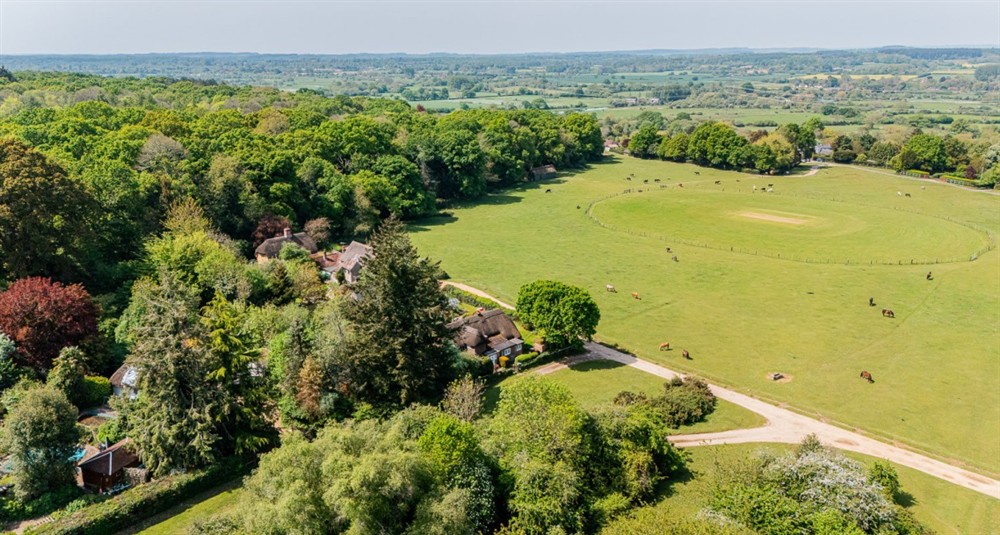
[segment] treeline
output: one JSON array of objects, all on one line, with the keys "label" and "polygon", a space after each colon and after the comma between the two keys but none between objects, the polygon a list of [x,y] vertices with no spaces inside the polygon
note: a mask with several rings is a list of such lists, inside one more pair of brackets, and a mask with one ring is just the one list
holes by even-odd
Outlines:
[{"label": "treeline", "polygon": [[720,168],[753,171],[763,173],[785,173],[812,155],[816,140],[815,131],[819,122],[814,120],[801,126],[793,123],[784,125],[771,134],[765,131],[754,132],[750,137],[740,136],[733,127],[721,122],[704,122],[693,128],[689,132],[683,131],[670,135],[661,135],[655,123],[644,123],[629,139],[627,145],[630,155],[641,158],[657,158],[679,162],[690,161],[699,165]]},{"label": "treeline", "polygon": [[[313,219],[326,218],[333,236],[344,237],[366,231],[390,215],[408,219],[434,213],[438,201],[479,198],[491,187],[507,187],[527,178],[532,167],[551,163],[560,169],[578,167],[602,157],[600,126],[592,116],[574,114],[559,116],[536,110],[475,110],[434,116],[418,112],[401,101],[347,97],[327,98],[308,92],[289,94],[274,90],[168,80],[107,79],[75,75],[35,74],[10,82],[0,80],[0,91],[18,93],[19,109],[0,121],[0,137],[5,137],[0,162],[10,176],[25,175],[25,182],[4,181],[0,194],[0,226],[9,230],[0,236],[0,281],[36,274],[84,282],[101,292],[118,286],[130,275],[124,262],[138,258],[145,238],[161,230],[167,207],[178,198],[195,198],[215,228],[234,239],[243,252],[263,217],[284,217],[296,228]],[[7,219],[6,214],[23,214],[35,219],[30,223]],[[44,157],[34,155],[27,147],[40,150]]]},{"label": "treeline", "polygon": [[[900,172],[910,172],[968,181],[970,185],[989,187],[996,185],[1000,176],[1000,145],[969,136],[927,134],[915,128],[901,139],[883,139],[868,131],[852,134],[830,134],[824,130],[824,123],[816,117],[803,124],[785,124],[770,132],[760,129],[741,135],[725,122],[706,122],[678,130],[675,124],[668,125],[659,113],[640,114],[641,124],[627,141],[627,149],[632,156],[682,162],[687,161],[703,166],[752,172],[778,174],[787,172],[801,162],[813,158],[817,142],[830,138],[829,155],[819,154],[839,163],[857,163],[890,168]],[[662,133],[667,127],[676,131],[671,135]]]}]

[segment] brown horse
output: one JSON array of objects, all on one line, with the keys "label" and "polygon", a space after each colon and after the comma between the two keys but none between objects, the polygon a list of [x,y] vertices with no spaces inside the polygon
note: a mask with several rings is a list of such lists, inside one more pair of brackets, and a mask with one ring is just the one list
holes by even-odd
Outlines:
[{"label": "brown horse", "polygon": [[882,309],[882,313],[883,317],[894,318],[894,311],[890,309]]},{"label": "brown horse", "polygon": [[689,353],[686,349],[682,349],[682,356],[686,359],[691,360],[690,354]]},{"label": "brown horse", "polygon": [[632,292],[631,295],[635,300],[641,300],[641,298],[637,292]]},{"label": "brown horse", "polygon": [[659,350],[662,351],[669,351],[670,349],[670,343],[668,342],[664,342],[659,345]]},{"label": "brown horse", "polygon": [[862,371],[860,375],[860,377],[866,380],[870,383],[874,383],[874,380],[871,374],[867,371]]}]

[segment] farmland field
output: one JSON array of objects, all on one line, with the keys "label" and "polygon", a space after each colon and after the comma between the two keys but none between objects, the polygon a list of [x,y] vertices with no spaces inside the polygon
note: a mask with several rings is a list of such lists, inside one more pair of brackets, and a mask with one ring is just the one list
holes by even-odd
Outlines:
[{"label": "farmland field", "polygon": [[[1000,198],[932,182],[896,177],[848,167],[826,168],[814,176],[761,177],[661,162],[615,157],[584,172],[498,194],[477,205],[450,209],[450,215],[413,224],[411,237],[423,254],[439,260],[451,276],[512,302],[520,285],[545,277],[589,288],[603,311],[597,337],[626,348],[640,356],[791,407],[994,475],[1000,470],[1000,394],[994,386],[1000,371],[1000,256],[995,248],[969,261],[970,252],[990,247],[1000,229]],[[663,340],[690,351],[693,361],[683,361],[655,350]],[[771,215],[819,223],[792,226],[754,217],[732,216],[733,212]],[[811,263],[767,256],[764,252],[816,257],[828,263]],[[622,195],[624,189],[649,188],[658,177],[668,188]],[[777,370],[793,377],[787,384],[769,381],[766,375]],[[858,379],[860,370],[869,370],[877,380],[872,386]],[[771,183],[774,193],[747,193],[746,189]],[[894,309],[895,320],[881,317],[882,307]],[[604,292],[607,283],[615,284],[621,293]],[[943,263],[910,265],[934,257]],[[741,247],[751,253],[730,252],[726,246]],[[619,195],[596,205],[588,216],[591,202]],[[496,255],[499,248],[516,253]],[[634,290],[643,300],[628,297]],[[879,306],[867,306],[871,296]]]}]

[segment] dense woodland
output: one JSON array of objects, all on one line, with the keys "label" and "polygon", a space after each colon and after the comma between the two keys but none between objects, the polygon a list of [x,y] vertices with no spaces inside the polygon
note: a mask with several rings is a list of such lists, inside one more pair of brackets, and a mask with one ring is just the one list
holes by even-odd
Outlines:
[{"label": "dense woodland", "polygon": [[[492,415],[482,415],[480,377],[493,371],[488,360],[459,354],[445,325],[454,315],[437,283],[444,273],[410,245],[402,221],[432,215],[449,202],[476,202],[491,190],[518,186],[541,164],[574,169],[602,158],[604,135],[593,115],[526,109],[465,110],[442,115],[429,114],[398,100],[324,95],[161,78],[140,79],[15,72],[0,82],[7,108],[0,121],[0,403],[5,411],[3,449],[14,460],[14,493],[3,498],[4,519],[28,518],[66,506],[63,518],[84,522],[104,498],[80,495],[73,484],[71,454],[79,442],[113,442],[127,436],[154,477],[167,480],[172,472],[200,470],[232,457],[259,463],[237,512],[200,527],[206,533],[592,533],[655,497],[685,461],[666,439],[670,429],[701,420],[715,409],[715,398],[700,380],[673,381],[656,397],[624,393],[610,406],[588,413],[565,390],[542,380],[525,380],[505,390]],[[740,531],[732,522],[766,533],[921,533],[924,529],[893,501],[893,474],[871,474],[813,445],[793,463],[764,461],[725,483],[740,491],[719,493],[712,517],[690,521],[690,532]],[[789,124],[750,142],[722,123],[704,123],[665,139],[657,126],[641,126],[629,145],[636,155],[655,155],[714,166],[784,172],[810,154],[819,124]],[[560,349],[593,335],[601,314],[586,292],[551,280],[524,286],[518,301],[522,321]],[[303,229],[325,248],[361,236],[374,247],[359,282],[347,287],[326,281],[303,249],[288,245],[270,262],[251,262],[252,248],[286,228]],[[109,399],[107,375],[125,361],[138,371],[138,397],[116,396],[109,401],[119,416],[84,436],[75,425],[79,410]],[[836,475],[835,485],[851,508],[812,497],[827,482],[816,474]],[[775,496],[775,482],[803,477],[812,494]],[[767,497],[767,513],[792,518],[771,530],[747,505]]]}]

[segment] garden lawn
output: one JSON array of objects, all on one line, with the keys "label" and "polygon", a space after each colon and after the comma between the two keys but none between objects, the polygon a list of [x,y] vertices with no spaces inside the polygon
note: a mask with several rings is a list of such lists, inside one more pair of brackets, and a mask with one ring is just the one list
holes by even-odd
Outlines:
[{"label": "garden lawn", "polygon": [[[895,465],[903,493],[912,497],[912,503],[908,507],[920,521],[928,525],[939,535],[992,534],[1000,523],[1000,502],[977,492],[959,487],[912,469]],[[693,447],[684,449],[688,456],[687,467],[691,473],[678,478],[663,489],[663,499],[650,507],[667,508],[677,516],[687,518],[696,514],[705,507],[709,499],[715,475],[715,465],[728,463],[748,457],[763,449],[776,452],[791,451],[795,447],[791,445],[767,444],[738,444],[730,445]],[[878,460],[872,457],[846,452],[848,456],[863,463],[867,466]]]},{"label": "garden lawn", "polygon": [[[1000,198],[929,181],[895,177],[847,167],[826,168],[813,176],[756,176],[680,164],[616,157],[583,172],[497,194],[476,203],[448,208],[449,215],[413,223],[410,236],[422,254],[440,261],[450,276],[513,303],[520,286],[538,279],[553,279],[587,288],[603,313],[597,337],[667,367],[697,374],[747,394],[785,404],[804,413],[898,442],[992,475],[1000,473],[1000,256],[995,248],[975,260],[931,265],[884,265],[876,263],[902,257],[963,256],[1000,233]],[[813,236],[797,237],[793,228],[762,220],[726,216],[736,210],[832,221],[831,226],[800,230]],[[712,248],[737,242],[743,247],[827,261],[846,254],[875,263],[807,263]],[[602,227],[587,214],[590,203],[651,185],[654,190],[612,198],[624,206],[596,204],[594,214],[616,229]],[[656,349],[662,341],[690,352],[692,360],[679,359],[680,351],[661,352]],[[749,193],[749,187],[774,183],[774,194]],[[770,372],[785,373],[791,381],[771,382]],[[874,385],[858,379],[861,370],[872,372]],[[662,184],[685,184],[661,191],[652,180],[659,178]],[[883,318],[880,309],[893,308],[896,319]],[[605,284],[615,284],[619,293],[605,292]],[[676,237],[684,241],[665,241],[657,236]]]},{"label": "garden lawn", "polygon": [[166,519],[136,532],[139,535],[170,535],[185,534],[195,524],[232,509],[236,506],[241,490],[239,481],[222,486],[222,491],[211,491],[207,493],[208,497],[194,503],[185,503],[171,509],[156,517]]}]

